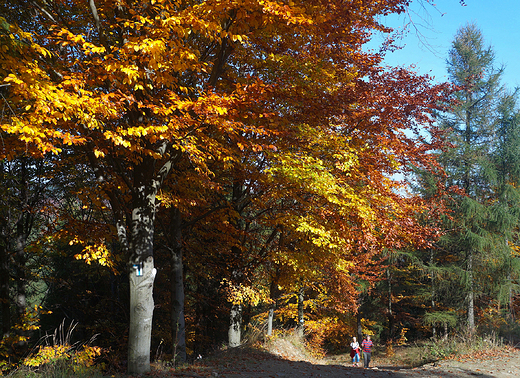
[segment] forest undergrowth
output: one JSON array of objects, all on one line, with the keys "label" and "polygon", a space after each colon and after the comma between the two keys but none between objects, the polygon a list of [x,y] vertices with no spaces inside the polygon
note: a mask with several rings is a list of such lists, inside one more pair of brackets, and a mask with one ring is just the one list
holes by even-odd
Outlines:
[{"label": "forest undergrowth", "polygon": [[[347,350],[332,354],[324,354],[322,349],[316,350],[301,337],[291,330],[277,333],[271,337],[251,339],[240,347],[234,348],[223,347],[211,355],[196,359],[190,364],[173,367],[171,361],[155,361],[152,365],[152,370],[149,376],[165,377],[190,374],[197,376],[210,376],[215,369],[223,369],[234,361],[241,361],[253,355],[257,359],[278,358],[291,361],[304,361],[318,365],[350,365],[350,357]],[[476,336],[458,335],[446,338],[431,339],[390,348],[384,345],[375,345],[372,358],[378,366],[387,367],[413,368],[441,360],[455,359],[461,361],[479,358],[492,358],[506,351],[514,350],[515,346],[494,335]],[[101,362],[103,358],[102,353],[97,347],[87,344],[71,346],[59,344],[41,347],[25,360],[24,364],[6,376],[13,378],[56,378],[67,377],[84,378],[89,377],[96,378],[111,377],[119,378],[128,376],[114,371],[111,367]]]}]

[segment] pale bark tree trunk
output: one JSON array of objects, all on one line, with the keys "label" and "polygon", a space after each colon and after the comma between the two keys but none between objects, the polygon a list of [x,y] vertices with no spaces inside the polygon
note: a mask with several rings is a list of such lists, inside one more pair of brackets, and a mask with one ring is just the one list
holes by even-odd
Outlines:
[{"label": "pale bark tree trunk", "polygon": [[273,324],[274,314],[274,305],[272,305],[270,309],[269,309],[267,325],[267,335],[270,336],[272,335]]},{"label": "pale bark tree trunk", "polygon": [[[508,304],[509,316],[513,321],[515,317],[513,306],[513,292],[512,287],[513,283],[512,274],[513,269],[512,264],[512,260],[511,251],[509,257],[508,256],[509,261],[508,284],[509,284],[508,295]],[[509,247],[509,242],[507,237],[505,240],[505,244]]]},{"label": "pale bark tree trunk", "polygon": [[183,274],[183,249],[181,240],[182,236],[181,221],[182,220],[180,211],[176,208],[172,209],[171,230],[172,243],[171,260],[171,294],[172,298],[171,302],[171,314],[172,340],[174,344],[174,352],[176,360],[180,362],[186,362],[185,320],[184,313],[184,306],[185,300]]},{"label": "pale bark tree trunk", "polygon": [[156,273],[154,266],[153,257],[149,256],[140,264],[132,269],[129,274],[130,288],[130,322],[129,335],[128,358],[128,370],[129,374],[141,374],[150,371],[150,358],[151,338],[152,322],[154,305],[153,296],[153,286]]},{"label": "pale bark tree trunk", "polygon": [[386,270],[388,285],[388,336],[390,344],[393,342],[394,336],[394,320],[393,311],[392,304],[393,306],[392,299],[392,277],[391,273],[389,269]]},{"label": "pale bark tree trunk", "polygon": [[233,304],[230,313],[230,326],[228,331],[229,347],[236,347],[240,346],[241,342],[241,334],[242,312],[242,308],[241,304]]},{"label": "pale bark tree trunk", "polygon": [[472,335],[475,329],[474,305],[474,293],[473,270],[473,251],[470,250],[468,256],[468,261],[467,265],[468,273],[468,283],[469,283],[467,312],[468,330]]},{"label": "pale bark tree trunk", "polygon": [[[270,286],[270,298],[272,302],[270,307],[268,319],[268,335],[271,336],[273,327],[274,317],[274,313],[280,293],[280,289],[278,288],[278,284],[281,274],[279,269],[275,264],[272,268],[272,272]],[[280,247],[282,246],[283,240],[283,233],[281,233],[279,239]]]},{"label": "pale bark tree trunk", "polygon": [[158,184],[153,177],[153,163],[144,158],[143,163],[134,168],[134,185],[130,232],[129,245],[130,258],[129,262],[131,267],[129,276],[130,282],[130,322],[128,352],[128,374],[142,374],[150,371],[150,354],[152,323],[154,305],[153,298],[153,286],[156,273],[153,257],[154,227],[156,204],[156,195],[158,188]]},{"label": "pale bark tree trunk", "polygon": [[303,288],[304,287],[300,288],[297,295],[298,299],[298,317],[297,334],[301,337],[305,336],[304,335],[304,290]]},{"label": "pale bark tree trunk", "polygon": [[[156,272],[153,260],[154,235],[156,204],[156,194],[175,163],[181,158],[182,154],[180,150],[168,151],[168,141],[164,141],[155,148],[158,155],[165,156],[169,151],[170,157],[156,172],[157,160],[148,155],[142,156],[139,162],[134,165],[131,174],[123,170],[117,162],[110,162],[132,194],[131,203],[114,189],[108,189],[106,193],[112,206],[119,241],[128,256],[130,289],[130,321],[128,347],[128,363],[127,372],[131,375],[143,374],[150,371],[150,354],[153,311],[153,288]],[[108,176],[101,161],[95,155],[93,146],[87,145],[85,151],[99,183],[105,184]],[[140,115],[136,116],[129,110],[129,120],[133,123],[141,122]],[[126,210],[131,208],[131,214]]]},{"label": "pale bark tree trunk", "polygon": [[[435,281],[434,274],[432,271],[431,278],[431,303],[432,311],[435,311],[436,306],[435,297]],[[432,334],[433,338],[436,338],[437,334],[436,324],[432,324]],[[433,266],[433,250],[430,250],[430,266]]]},{"label": "pale bark tree trunk", "polygon": [[[435,324],[433,324],[432,327],[432,335],[435,340],[437,337],[437,328]],[[432,310],[435,310],[435,302],[432,298]]]}]

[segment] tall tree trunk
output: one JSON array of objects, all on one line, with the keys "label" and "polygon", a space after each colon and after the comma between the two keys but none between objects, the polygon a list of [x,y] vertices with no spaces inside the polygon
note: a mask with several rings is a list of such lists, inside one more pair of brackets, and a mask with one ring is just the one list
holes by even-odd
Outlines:
[{"label": "tall tree trunk", "polygon": [[[275,264],[273,271],[271,275],[270,290],[270,298],[272,302],[269,310],[268,323],[268,329],[267,333],[270,337],[272,334],[273,325],[274,319],[274,313],[279,295],[280,295],[280,291],[278,287],[278,282],[280,278],[280,271]],[[280,237],[280,243],[282,243],[282,239],[283,233]]]},{"label": "tall tree trunk", "polygon": [[[19,324],[23,324],[27,308],[27,304],[26,283],[27,285],[26,268],[27,259],[26,252],[26,247],[32,215],[29,210],[27,166],[26,157],[20,158],[20,191],[19,195],[20,205],[20,214],[15,226],[14,249],[15,285],[15,292],[16,320]],[[17,335],[21,336],[17,347],[25,347],[27,344],[27,331],[17,327],[16,331]]]},{"label": "tall tree trunk", "polygon": [[[16,322],[20,325],[24,325],[26,321],[25,316],[27,308],[26,281],[26,264],[27,260],[25,248],[26,243],[26,239],[23,227],[23,215],[20,221],[18,222],[14,246],[15,287],[15,296],[14,301],[16,309]],[[16,345],[19,348],[23,348],[27,347],[28,343],[27,339],[29,335],[28,331],[22,327],[15,327],[15,332],[20,337]]]},{"label": "tall tree trunk", "polygon": [[304,335],[304,289],[302,286],[299,290],[297,295],[298,299],[298,317],[297,334],[301,337],[305,336]]},{"label": "tall tree trunk", "polygon": [[130,284],[130,322],[128,352],[128,374],[142,374],[150,371],[150,356],[152,321],[154,305],[153,296],[153,287],[156,271],[154,267],[153,252],[154,228],[157,186],[152,179],[153,171],[151,163],[145,159],[142,163],[134,169],[134,176],[133,207],[131,217],[131,234],[129,246],[130,257],[129,262],[131,267],[129,276]]},{"label": "tall tree trunk", "polygon": [[1,340],[9,335],[10,331],[11,320],[10,309],[9,286],[9,260],[6,245],[3,237],[0,243],[0,305],[2,328],[2,336]]},{"label": "tall tree trunk", "polygon": [[468,261],[467,265],[468,273],[467,271],[468,277],[468,282],[469,286],[468,293],[467,317],[468,325],[468,330],[472,335],[475,329],[474,306],[474,293],[473,270],[473,252],[471,249],[468,254]]},{"label": "tall tree trunk", "polygon": [[[150,371],[150,353],[152,322],[154,305],[153,298],[153,286],[156,274],[153,257],[156,198],[157,192],[174,165],[182,155],[181,151],[177,151],[156,171],[157,160],[150,156],[143,156],[139,163],[134,164],[131,174],[125,177],[126,172],[120,172],[132,195],[131,204],[127,203],[126,198],[112,188],[107,190],[106,193],[110,201],[115,221],[118,238],[128,257],[130,292],[130,318],[128,348],[128,374],[143,374]],[[92,146],[87,144],[85,152],[99,183],[105,183],[106,177],[103,166],[93,152]],[[155,151],[162,156],[166,155],[168,143],[164,141]],[[115,162],[114,166],[119,169],[119,165]],[[129,119],[133,119],[130,111]],[[131,214],[127,213],[131,208]]]},{"label": "tall tree trunk", "polygon": [[386,270],[387,275],[388,287],[388,341],[391,345],[392,344],[394,336],[394,319],[392,305],[392,277],[391,273],[389,269]]},{"label": "tall tree trunk", "polygon": [[153,296],[153,286],[156,273],[154,266],[153,257],[149,256],[141,264],[134,264],[135,268],[131,270],[129,275],[130,287],[130,319],[128,351],[128,374],[142,374],[150,371],[150,359],[151,339],[152,321],[154,305]]},{"label": "tall tree trunk", "polygon": [[241,334],[242,312],[242,308],[241,304],[233,304],[231,309],[230,316],[230,326],[228,331],[229,347],[236,347],[240,346],[241,342]]},{"label": "tall tree trunk", "polygon": [[363,340],[363,336],[362,321],[362,315],[359,307],[357,314],[356,315],[356,321],[357,335],[357,339],[359,340]]},{"label": "tall tree trunk", "polygon": [[[432,311],[435,311],[436,306],[435,297],[435,280],[433,272],[431,274],[431,303]],[[433,338],[436,338],[437,334],[436,324],[432,324],[432,334]],[[433,267],[433,249],[431,249],[430,252],[430,267]]]},{"label": "tall tree trunk", "polygon": [[182,363],[186,361],[185,321],[184,312],[185,296],[184,292],[183,269],[182,227],[181,223],[182,219],[181,213],[177,208],[173,208],[171,216],[171,238],[172,236],[171,266],[171,312],[172,340],[174,344],[174,351],[176,360]]},{"label": "tall tree trunk", "polygon": [[509,310],[509,315],[512,320],[515,320],[515,316],[513,306],[513,292],[512,288],[513,282],[511,275],[511,270],[508,275],[509,285],[509,306],[508,304]]},{"label": "tall tree trunk", "polygon": [[[8,233],[7,228],[7,218],[3,217],[0,220],[0,295],[0,310],[2,315],[1,319],[2,325],[2,339],[8,336],[10,332],[11,321],[9,289],[9,281],[10,277],[9,272],[8,239],[7,237]],[[5,177],[4,162],[0,160],[0,166],[1,182],[5,183]]]},{"label": "tall tree trunk", "polygon": [[359,341],[363,340],[362,318],[362,308],[363,304],[364,296],[363,294],[359,294],[357,301],[358,305],[356,316],[356,320],[357,338]]},{"label": "tall tree trunk", "polygon": [[270,336],[272,335],[273,324],[274,314],[274,309],[275,305],[273,303],[269,309],[267,324],[267,335]]},{"label": "tall tree trunk", "polygon": [[[437,328],[435,324],[433,324],[432,327],[432,335],[434,339],[437,337]],[[435,311],[435,302],[433,298],[433,289],[434,291],[433,282],[432,284],[432,299],[431,301],[432,311]]]},{"label": "tall tree trunk", "polygon": [[[512,262],[513,257],[511,255],[511,251],[508,247],[509,254],[508,259],[509,266],[508,279],[508,305],[509,315],[510,319],[514,320],[515,316],[514,317],[513,302],[513,290],[512,284],[513,286],[512,271],[513,271]],[[505,240],[505,244],[509,247],[509,242],[507,237]]]},{"label": "tall tree trunk", "polygon": [[17,226],[17,232],[15,240],[14,261],[15,259],[15,278],[16,282],[15,291],[16,289],[15,299],[16,311],[18,320],[21,320],[25,313],[27,308],[26,287],[26,265],[25,242],[25,236],[23,230],[23,218]]}]

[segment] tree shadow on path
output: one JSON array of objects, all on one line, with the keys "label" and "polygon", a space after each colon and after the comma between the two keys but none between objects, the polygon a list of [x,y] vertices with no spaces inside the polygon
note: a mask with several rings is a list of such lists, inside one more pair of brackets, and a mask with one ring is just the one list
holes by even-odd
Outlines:
[{"label": "tree shadow on path", "polygon": [[471,377],[490,378],[520,377],[520,368],[515,363],[520,362],[520,355],[518,361],[504,360],[502,366],[493,365],[491,368],[485,361],[481,361],[482,367],[474,363],[468,365],[445,362],[427,365],[423,367],[411,369],[387,366],[377,366],[377,361],[372,368],[353,367],[340,364],[326,364],[318,362],[298,361],[288,359],[263,351],[244,348],[234,348],[236,349],[223,351],[210,358],[200,360],[193,366],[181,371],[177,370],[172,376],[197,377],[245,378],[269,378],[273,377],[292,378],[320,377],[330,378],[334,377],[371,378],[383,377],[388,378],[467,378]]}]

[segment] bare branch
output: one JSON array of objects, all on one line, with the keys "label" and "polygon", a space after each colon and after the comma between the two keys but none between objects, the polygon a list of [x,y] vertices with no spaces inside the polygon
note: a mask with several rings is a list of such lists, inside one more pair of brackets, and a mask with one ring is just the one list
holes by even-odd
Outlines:
[{"label": "bare branch", "polygon": [[94,19],[99,38],[100,43],[105,47],[106,53],[110,53],[110,47],[107,42],[101,26],[101,22],[94,0],[88,0],[92,15]]},{"label": "bare branch", "polygon": [[102,32],[101,28],[101,24],[99,16],[97,10],[94,0],[89,0],[89,4],[93,18],[94,18],[96,26],[96,28],[100,36],[101,36]]},{"label": "bare branch", "polygon": [[54,23],[58,23],[57,21],[51,13],[42,5],[36,1],[31,1],[31,4],[35,7],[49,19]]}]

